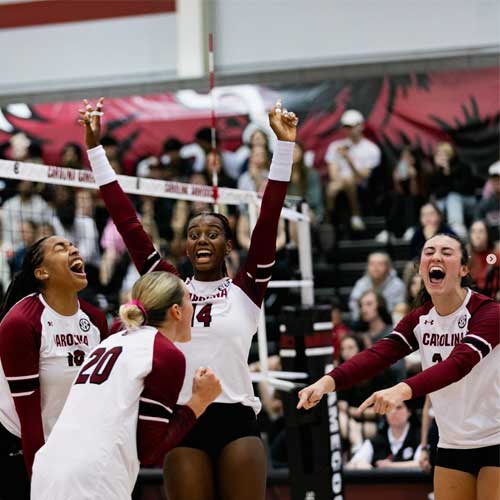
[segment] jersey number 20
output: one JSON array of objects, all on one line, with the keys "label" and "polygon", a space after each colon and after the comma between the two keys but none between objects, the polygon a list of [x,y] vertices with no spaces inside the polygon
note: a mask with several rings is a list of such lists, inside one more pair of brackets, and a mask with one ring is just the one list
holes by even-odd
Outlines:
[{"label": "jersey number 20", "polygon": [[83,384],[88,381],[93,384],[101,384],[107,380],[115,364],[123,349],[122,346],[117,346],[108,350],[101,348],[96,349],[90,356],[91,359],[84,365],[75,381],[75,384]]}]

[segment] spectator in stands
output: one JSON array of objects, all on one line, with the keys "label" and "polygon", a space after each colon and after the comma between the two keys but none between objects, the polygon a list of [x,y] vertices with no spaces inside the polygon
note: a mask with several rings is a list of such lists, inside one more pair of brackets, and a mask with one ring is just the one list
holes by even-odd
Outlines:
[{"label": "spectator in stands", "polygon": [[[373,290],[368,290],[362,294],[359,300],[360,316],[361,321],[359,330],[361,334],[366,348],[370,347],[379,340],[391,334],[393,330],[392,316],[387,308],[386,302],[383,296]],[[389,368],[394,375],[395,384],[406,377],[405,361],[401,359]]]},{"label": "spectator in stands", "polygon": [[120,149],[118,141],[111,135],[107,134],[101,138],[101,144],[103,147],[110,162],[117,160],[119,161],[121,160],[120,155]]},{"label": "spectator in stands", "polygon": [[380,232],[376,237],[377,242],[387,243],[392,236],[401,237],[407,228],[414,226],[418,223],[418,211],[423,202],[424,196],[423,177],[420,164],[420,150],[407,146],[402,149],[398,162],[393,170],[392,176],[393,182],[393,190],[391,194],[391,207],[387,219],[387,229]]},{"label": "spectator in stands", "polygon": [[361,296],[358,302],[360,314],[361,324],[360,329],[366,349],[379,340],[392,332],[392,319],[387,307],[386,302],[383,296],[373,290],[367,290]]},{"label": "spectator in stands", "polygon": [[160,158],[160,162],[163,167],[163,180],[174,181],[187,182],[187,181],[192,171],[191,163],[185,158],[181,157],[180,152],[183,145],[181,141],[174,137],[169,137],[164,141],[162,151]]},{"label": "spectator in stands", "polygon": [[331,314],[332,330],[331,334],[332,336],[332,343],[334,350],[334,360],[337,361],[340,359],[340,343],[344,336],[345,336],[351,332],[349,328],[343,321],[342,313],[343,314],[341,301],[336,297],[331,301]]},{"label": "spectator in stands", "polygon": [[489,183],[491,187],[491,195],[483,197],[477,206],[475,211],[474,218],[477,220],[481,219],[485,220],[491,230],[494,241],[498,242],[500,239],[500,160],[489,167],[488,173],[489,175]]},{"label": "spectator in stands", "polygon": [[500,262],[500,250],[496,249],[488,226],[484,220],[479,220],[472,223],[469,234],[470,273],[475,285],[475,290],[491,297],[495,298],[498,292],[498,278]]},{"label": "spectator in stands", "polygon": [[17,272],[21,270],[23,260],[26,253],[29,248],[37,240],[36,235],[37,229],[36,225],[33,221],[29,220],[23,220],[21,224],[20,230],[22,239],[22,244],[17,248],[11,261],[11,265],[12,275]]},{"label": "spectator in stands", "polygon": [[5,247],[13,251],[22,243],[21,235],[19,229],[23,220],[30,220],[37,224],[44,222],[52,223],[54,218],[54,211],[40,195],[36,194],[34,182],[24,180],[19,182],[17,189],[18,194],[8,200],[3,204],[1,217],[2,223],[2,237]]},{"label": "spectator in stands", "polygon": [[433,160],[433,171],[429,180],[429,187],[431,195],[435,200],[437,205],[441,211],[446,213],[447,220],[454,233],[464,239],[467,233],[465,223],[465,207],[471,205],[473,202],[474,189],[475,185],[473,176],[469,166],[459,161],[451,144],[446,142],[442,142],[437,145]]},{"label": "spectator in stands", "polygon": [[54,228],[57,234],[66,239],[79,248],[80,255],[84,258],[88,283],[88,287],[83,291],[85,300],[97,305],[94,295],[99,287],[98,269],[99,265],[98,231],[92,215],[86,215],[89,211],[93,213],[93,205],[92,194],[87,190],[79,190],[75,193],[72,188],[65,186],[56,186],[55,192],[54,203],[57,215],[53,222]]},{"label": "spectator in stands", "polygon": [[[369,380],[338,392],[339,424],[346,461],[359,449],[364,439],[374,437],[377,431],[378,418],[373,409],[369,408],[363,412],[359,412],[359,406],[373,390],[381,389],[394,382],[396,378],[389,368],[382,373]],[[340,343],[340,355],[339,364],[346,362],[358,353],[364,350],[365,346],[361,336],[357,334],[350,334],[343,337]]]},{"label": "spectator in stands", "polygon": [[405,402],[401,402],[393,409],[386,414],[386,426],[373,438],[365,441],[361,447],[345,467],[349,469],[394,468],[398,469],[419,467],[420,443],[420,428],[419,423],[411,419],[412,413]]},{"label": "spectator in stands", "polygon": [[53,236],[55,235],[55,231],[53,225],[49,223],[41,223],[41,224],[37,226],[37,231],[36,235],[35,240],[38,240],[42,238]]},{"label": "spectator in stands", "polygon": [[392,267],[392,263],[388,254],[384,252],[373,252],[368,256],[367,269],[366,274],[357,280],[351,292],[349,300],[349,307],[353,320],[359,320],[359,300],[365,291],[373,290],[381,294],[386,301],[388,310],[392,312],[396,305],[405,301],[405,286],[402,280],[398,277],[396,272]]},{"label": "spectator in stands", "polygon": [[295,146],[293,160],[292,175],[287,194],[300,197],[308,203],[310,210],[309,214],[312,218],[312,223],[318,222],[322,221],[324,208],[321,182],[319,174],[314,168],[306,166],[304,162],[304,149],[302,144],[297,142]]},{"label": "spectator in stands", "polygon": [[359,111],[351,109],[344,112],[340,121],[347,134],[346,138],[332,142],[329,146],[324,159],[328,165],[329,181],[327,188],[327,208],[331,213],[335,207],[337,196],[343,191],[346,195],[349,203],[351,214],[351,227],[355,230],[364,230],[364,224],[361,218],[358,195],[358,189],[365,186],[372,171],[380,163],[381,153],[377,145],[363,137],[364,117]]},{"label": "spectator in stands", "polygon": [[82,169],[82,160],[83,156],[82,154],[82,150],[79,144],[71,142],[67,142],[63,147],[61,154],[61,166],[68,168]]},{"label": "spectator in stands", "polygon": [[271,149],[269,141],[269,137],[265,131],[254,124],[249,124],[243,133],[242,138],[244,143],[235,153],[241,161],[240,170],[240,174],[245,173],[248,169],[249,158],[253,147],[264,147],[269,153]]},{"label": "spectator in stands", "polygon": [[412,233],[408,232],[408,237],[411,233],[410,252],[411,259],[417,258],[420,254],[425,242],[430,238],[438,233],[455,234],[451,227],[446,224],[445,219],[441,211],[436,204],[432,202],[428,202],[421,207],[420,212],[420,227],[416,228],[412,228]]},{"label": "spectator in stands", "polygon": [[248,170],[241,175],[238,180],[238,189],[253,191],[258,191],[258,188],[267,177],[269,171],[270,161],[269,151],[264,146],[254,146],[250,153],[248,165]]}]

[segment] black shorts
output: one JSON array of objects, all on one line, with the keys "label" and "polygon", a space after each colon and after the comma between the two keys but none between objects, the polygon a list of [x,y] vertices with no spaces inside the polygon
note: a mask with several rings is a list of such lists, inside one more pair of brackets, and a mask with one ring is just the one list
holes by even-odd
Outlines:
[{"label": "black shorts", "polygon": [[243,437],[252,436],[260,437],[260,433],[258,429],[256,414],[252,408],[238,403],[234,404],[220,403],[212,403],[202,415],[200,416],[195,425],[178,446],[199,449],[206,452],[213,460],[217,459],[222,449],[228,444],[233,441]]},{"label": "black shorts", "polygon": [[500,445],[494,445],[492,446],[469,449],[456,449],[442,448],[438,447],[435,465],[442,467],[462,471],[477,476],[481,468],[487,466],[500,467]]},{"label": "black shorts", "polygon": [[11,433],[0,423],[0,499],[5,500],[29,500],[30,496],[30,481],[26,469],[23,456],[21,439]]}]

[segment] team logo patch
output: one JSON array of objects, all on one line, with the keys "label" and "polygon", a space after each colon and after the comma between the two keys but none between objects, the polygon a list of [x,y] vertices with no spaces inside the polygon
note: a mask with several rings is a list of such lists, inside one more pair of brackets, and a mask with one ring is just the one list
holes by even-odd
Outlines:
[{"label": "team logo patch", "polygon": [[467,317],[468,316],[464,315],[459,318],[458,323],[459,328],[464,328],[467,322]]},{"label": "team logo patch", "polygon": [[82,317],[79,321],[79,325],[80,329],[84,332],[88,332],[90,329],[91,324],[90,323],[87,319],[83,318]]}]

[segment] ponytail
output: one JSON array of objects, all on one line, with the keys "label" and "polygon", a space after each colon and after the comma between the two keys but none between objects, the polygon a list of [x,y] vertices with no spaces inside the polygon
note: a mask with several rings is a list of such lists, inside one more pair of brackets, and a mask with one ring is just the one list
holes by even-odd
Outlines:
[{"label": "ponytail", "polygon": [[48,237],[44,237],[35,242],[31,247],[29,247],[23,260],[21,270],[15,274],[7,290],[0,309],[0,322],[12,307],[17,302],[28,295],[40,292],[42,288],[42,283],[36,279],[34,272],[37,267],[42,263],[44,255],[43,248],[43,243]]},{"label": "ponytail", "polygon": [[120,307],[119,312],[120,319],[126,328],[136,328],[142,325],[147,325],[159,327],[164,323],[166,314],[169,308],[176,304],[181,306],[184,296],[184,292],[185,288],[183,282],[176,276],[168,272],[160,271],[154,271],[141,276],[135,283],[131,291],[132,300]]}]

